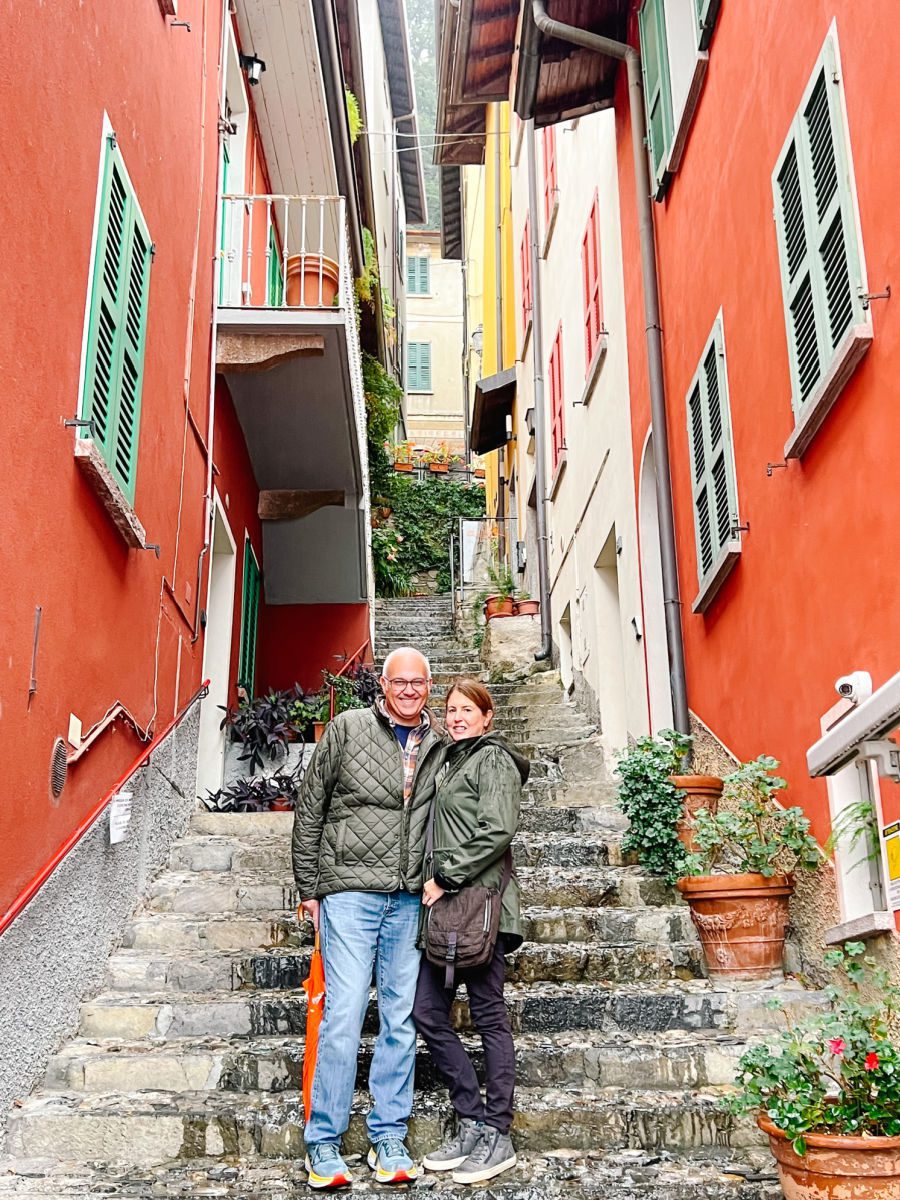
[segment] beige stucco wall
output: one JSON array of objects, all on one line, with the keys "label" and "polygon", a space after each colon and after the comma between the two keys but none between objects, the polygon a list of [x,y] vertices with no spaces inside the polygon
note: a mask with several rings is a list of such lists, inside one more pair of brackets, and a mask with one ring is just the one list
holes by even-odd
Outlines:
[{"label": "beige stucco wall", "polygon": [[432,391],[428,393],[407,391],[407,421],[409,437],[418,443],[428,445],[445,442],[451,450],[460,453],[464,450],[463,322],[462,266],[459,261],[440,258],[440,235],[409,230],[406,251],[408,256],[430,257],[430,291],[428,295],[409,294],[406,303],[407,342],[427,342],[431,344]]},{"label": "beige stucco wall", "polygon": [[[541,135],[536,134],[540,243],[545,252],[541,266],[544,374],[558,325],[562,330],[566,462],[552,490],[550,557],[553,638],[558,649],[564,682],[573,681],[579,698],[597,717],[610,750],[622,747],[628,738],[646,732],[648,723],[643,647],[631,622],[641,611],[628,389],[627,356],[614,116],[608,111],[556,126],[558,209],[549,241],[544,228]],[[604,323],[609,332],[607,350],[587,398],[580,245],[596,191],[599,201]],[[533,403],[533,337],[522,347],[522,318],[518,319],[519,358],[517,458],[519,528],[524,529],[534,470],[524,413]],[[527,210],[527,142],[524,135],[518,148],[513,137],[513,196],[517,315],[521,307],[521,276],[519,252]],[[535,595],[534,550],[529,545],[528,589]],[[545,383],[545,409],[549,429],[550,391]],[[553,481],[548,432],[547,479]]]}]

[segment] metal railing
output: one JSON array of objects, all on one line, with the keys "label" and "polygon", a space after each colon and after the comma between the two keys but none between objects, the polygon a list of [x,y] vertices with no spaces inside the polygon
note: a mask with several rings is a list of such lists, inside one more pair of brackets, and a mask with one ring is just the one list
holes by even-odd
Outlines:
[{"label": "metal railing", "polygon": [[[344,676],[353,668],[360,665],[365,665],[366,661],[371,661],[370,648],[372,643],[368,638],[357,650],[354,654],[349,657],[339,671],[334,674],[334,678],[340,678]],[[336,693],[335,685],[333,681],[329,685],[329,720],[333,719],[335,715]]]},{"label": "metal railing", "polygon": [[341,286],[348,273],[349,258],[344,196],[313,196],[278,194],[224,194],[222,202],[217,292],[219,307],[287,308],[316,309],[346,306],[346,288]]}]

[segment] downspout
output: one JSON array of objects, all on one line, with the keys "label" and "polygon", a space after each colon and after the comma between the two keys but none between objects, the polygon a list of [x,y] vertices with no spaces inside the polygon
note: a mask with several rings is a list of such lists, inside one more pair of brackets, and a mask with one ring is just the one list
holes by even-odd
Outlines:
[{"label": "downspout", "polygon": [[471,465],[471,454],[469,424],[470,359],[469,350],[468,317],[468,274],[464,211],[462,192],[462,172],[460,168],[460,248],[462,303],[462,370],[463,382],[464,458],[467,472]]},{"label": "downspout", "polygon": [[679,732],[690,733],[675,535],[667,425],[655,239],[648,163],[645,148],[645,122],[640,55],[634,47],[554,20],[547,15],[545,0],[532,0],[533,20],[542,34],[626,63],[627,72],[641,256],[650,396],[657,492],[657,501],[664,604],[674,723]]},{"label": "downspout", "polygon": [[[494,209],[495,228],[494,235],[496,348],[495,369],[498,374],[503,370],[502,226],[502,152],[500,130],[501,126],[500,103],[494,104],[495,125],[494,148],[494,164],[495,186]],[[505,448],[498,451],[498,492],[497,499],[498,549],[500,561],[505,561],[506,555],[505,500],[504,492],[505,480]]]},{"label": "downspout", "polygon": [[542,298],[538,234],[539,227],[534,127],[533,117],[525,124],[530,242],[529,250],[532,289],[531,340],[533,363],[536,525],[541,632],[541,645],[534,658],[538,661],[550,659],[552,648],[551,600],[547,521],[546,434],[543,362]]}]

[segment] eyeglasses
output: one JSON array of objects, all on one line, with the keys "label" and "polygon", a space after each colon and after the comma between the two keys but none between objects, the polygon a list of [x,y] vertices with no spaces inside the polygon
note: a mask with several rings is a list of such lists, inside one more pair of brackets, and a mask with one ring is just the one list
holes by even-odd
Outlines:
[{"label": "eyeglasses", "polygon": [[410,688],[419,693],[426,691],[431,680],[420,678],[407,679],[398,677],[385,680],[394,691],[401,692]]}]

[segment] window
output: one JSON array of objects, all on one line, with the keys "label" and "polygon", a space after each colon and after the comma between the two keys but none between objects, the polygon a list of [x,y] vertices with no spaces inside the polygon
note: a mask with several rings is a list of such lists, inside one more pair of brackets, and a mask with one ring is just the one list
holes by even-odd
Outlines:
[{"label": "window", "polygon": [[871,343],[871,331],[863,306],[862,252],[857,238],[854,199],[851,184],[848,146],[834,42],[829,35],[773,173],[776,224],[796,430],[785,448],[786,456],[799,456],[808,444],[856,363]]},{"label": "window", "polygon": [[237,681],[239,686],[246,688],[251,698],[254,693],[256,661],[258,619],[260,596],[260,569],[249,538],[246,536],[243,572],[242,609],[240,656]]},{"label": "window", "polygon": [[522,285],[522,320],[523,340],[532,316],[531,244],[530,215],[527,214],[520,247],[520,265]]},{"label": "window", "polygon": [[408,255],[407,260],[407,294],[412,295],[426,295],[430,293],[430,259],[429,255],[419,256]]},{"label": "window", "polygon": [[550,126],[543,129],[542,134],[543,164],[545,232],[550,227],[557,195],[556,144],[554,127]]},{"label": "window", "polygon": [[268,249],[267,293],[267,302],[270,307],[281,307],[284,302],[284,279],[282,269],[282,265],[275,224],[270,227]]},{"label": "window", "polygon": [[105,138],[97,243],[90,302],[85,379],[80,415],[94,422],[90,436],[130,504],[134,503],[152,244],[113,134]]},{"label": "window", "polygon": [[563,392],[562,337],[562,327],[560,323],[552,345],[548,369],[551,417],[551,454],[552,472],[556,474],[565,445],[565,434]]},{"label": "window", "polygon": [[644,0],[639,13],[639,19],[650,167],[656,190],[656,197],[660,199],[670,175],[678,169],[698,102],[709,59],[705,48],[711,38],[720,0]]},{"label": "window", "polygon": [[431,342],[410,342],[407,351],[407,390],[411,392],[432,392],[431,369]]},{"label": "window", "polygon": [[740,550],[735,473],[730,425],[730,413],[722,320],[720,315],[716,320],[687,396],[687,418],[696,542],[698,577],[701,591],[693,605],[694,611],[705,611],[736,560]]},{"label": "window", "polygon": [[582,242],[582,271],[586,372],[589,371],[599,346],[603,329],[599,219],[598,197],[596,191]]}]

